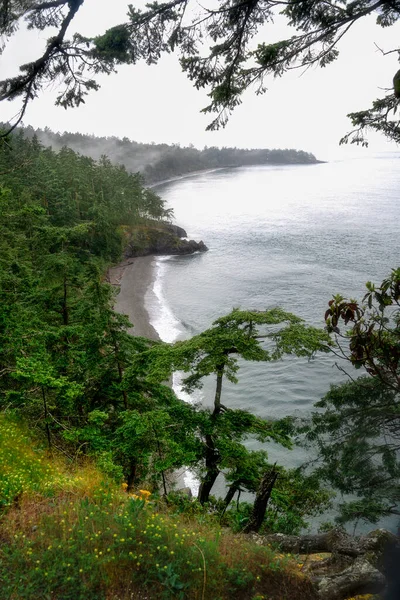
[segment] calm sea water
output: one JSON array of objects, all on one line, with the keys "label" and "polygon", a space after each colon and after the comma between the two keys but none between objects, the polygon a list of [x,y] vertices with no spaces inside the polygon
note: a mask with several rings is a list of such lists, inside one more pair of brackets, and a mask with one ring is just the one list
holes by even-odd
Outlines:
[{"label": "calm sea water", "polygon": [[[399,225],[400,153],[346,161],[304,166],[272,166],[218,170],[158,186],[157,191],[174,210],[176,222],[186,229],[190,238],[203,240],[209,248],[208,253],[179,257],[164,257],[156,260],[157,275],[153,289],[149,290],[146,300],[152,323],[166,342],[187,338],[210,326],[213,320],[235,307],[258,309],[280,306],[304,318],[309,323],[323,327],[323,315],[333,294],[362,298],[367,280],[379,282],[400,264]],[[303,416],[309,414],[314,403],[322,397],[330,385],[344,380],[344,375],[336,368],[334,357],[323,355],[311,361],[290,358],[273,364],[242,364],[237,385],[224,384],[224,405],[248,409],[265,418],[278,418],[288,414]],[[304,449],[290,452],[269,446],[270,457],[288,466],[298,465],[308,458]],[[211,402],[213,386],[209,380],[198,397],[207,405]]]}]

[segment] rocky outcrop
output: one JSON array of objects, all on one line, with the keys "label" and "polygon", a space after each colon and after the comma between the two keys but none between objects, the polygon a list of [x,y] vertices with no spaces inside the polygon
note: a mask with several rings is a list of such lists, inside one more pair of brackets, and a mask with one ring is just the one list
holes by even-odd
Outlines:
[{"label": "rocky outcrop", "polygon": [[252,538],[257,544],[277,547],[282,551],[300,555],[302,572],[310,578],[321,600],[344,600],[360,594],[381,594],[385,600],[398,600],[400,596],[400,538],[384,529],[375,530],[364,536],[353,537],[338,528],[326,533],[313,535],[293,536],[278,534],[263,536],[252,534]]},{"label": "rocky outcrop", "polygon": [[385,576],[378,570],[372,566],[370,562],[364,557],[358,557],[349,567],[338,573],[324,576],[318,581],[314,574],[314,579],[320,598],[324,600],[340,600],[354,596],[364,594],[373,594],[382,592],[385,588],[386,584]]},{"label": "rocky outcrop", "polygon": [[[166,231],[180,238],[187,238],[187,234],[185,230],[181,227],[177,225],[170,223],[163,223],[162,228]],[[155,226],[159,226],[157,223]]]},{"label": "rocky outcrop", "polygon": [[178,226],[168,223],[149,223],[151,224],[141,225],[134,228],[130,231],[128,241],[125,252],[125,258],[137,257],[151,255],[181,255],[192,254],[196,252],[204,252],[209,250],[202,240],[198,242],[191,240],[183,239],[187,237],[185,230]]}]

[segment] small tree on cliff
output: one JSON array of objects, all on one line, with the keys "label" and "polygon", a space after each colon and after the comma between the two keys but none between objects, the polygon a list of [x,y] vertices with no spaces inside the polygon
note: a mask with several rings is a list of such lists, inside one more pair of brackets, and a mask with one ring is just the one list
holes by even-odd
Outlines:
[{"label": "small tree on cliff", "polygon": [[189,393],[203,386],[204,377],[215,376],[215,390],[212,411],[202,410],[199,422],[199,434],[203,442],[201,477],[199,499],[202,504],[207,501],[218,474],[226,468],[230,472],[236,470],[233,458],[236,454],[240,457],[239,447],[247,437],[254,436],[261,441],[272,440],[290,448],[290,422],[284,419],[276,422],[266,421],[244,411],[231,409],[222,404],[222,390],[224,377],[236,384],[240,358],[247,361],[268,362],[279,359],[285,355],[311,356],[318,350],[327,351],[330,343],[329,336],[321,330],[305,325],[301,319],[279,308],[263,311],[243,311],[236,308],[229,314],[216,320],[211,328],[186,341],[181,341],[172,345],[160,344],[137,356],[132,369],[157,381],[166,381],[174,371],[183,371],[189,375],[183,380],[183,389]]}]

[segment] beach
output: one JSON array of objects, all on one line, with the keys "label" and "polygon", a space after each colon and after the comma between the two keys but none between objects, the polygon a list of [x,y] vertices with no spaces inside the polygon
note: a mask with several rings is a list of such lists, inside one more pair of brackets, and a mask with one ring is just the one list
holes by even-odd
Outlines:
[{"label": "beach", "polygon": [[[160,339],[158,333],[150,323],[150,318],[145,305],[145,298],[148,288],[153,285],[155,276],[154,256],[146,256],[126,260],[108,270],[107,277],[108,282],[115,287],[120,287],[114,307],[117,312],[128,316],[129,320],[134,326],[127,330],[130,334],[156,340]],[[167,474],[167,484],[169,489],[186,489],[189,485],[196,495],[197,489],[193,482],[193,476],[183,467],[182,469]]]},{"label": "beach", "polygon": [[153,340],[159,340],[158,332],[152,326],[149,321],[149,315],[145,306],[145,296],[148,289],[152,284],[154,280],[154,268],[153,264],[154,260],[153,256],[133,258],[123,262],[116,266],[109,269],[108,276],[108,281],[113,285],[119,287],[119,292],[116,298],[114,309],[121,314],[127,315],[133,327],[128,330],[131,334],[138,336],[146,337]]}]

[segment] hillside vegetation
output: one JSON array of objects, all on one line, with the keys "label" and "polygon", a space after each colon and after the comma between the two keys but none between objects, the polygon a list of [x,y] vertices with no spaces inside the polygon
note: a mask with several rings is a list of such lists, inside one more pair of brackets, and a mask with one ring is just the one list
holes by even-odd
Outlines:
[{"label": "hillside vegetation", "polygon": [[[217,475],[223,471],[232,488],[220,507],[229,523],[228,506],[239,488],[255,492],[263,476],[269,472],[278,483],[271,498],[269,528],[283,526],[288,534],[304,526],[306,517],[323,511],[330,499],[314,477],[270,465],[266,451],[249,452],[244,445],[246,439],[270,440],[291,448],[291,419],[271,423],[240,410],[225,410],[216,404],[214,412],[182,402],[166,383],[176,369],[188,372],[187,388],[200,387],[206,375],[216,376],[219,388],[224,376],[234,381],[239,359],[263,361],[275,360],[284,354],[310,355],[329,341],[324,333],[304,325],[299,318],[278,309],[257,313],[235,311],[192,340],[172,346],[128,335],[128,319],[112,310],[115,291],[104,280],[107,266],[120,258],[129,230],[170,216],[159,196],[141,186],[140,176],[128,173],[124,167],[114,167],[104,156],[98,163],[65,147],[58,153],[41,146],[36,137],[27,140],[21,131],[0,148],[1,195],[0,236],[0,408],[22,414],[46,439],[49,450],[60,449],[69,456],[91,455],[117,481],[125,480],[130,489],[144,483],[167,493],[166,477],[170,471],[186,465],[195,468],[202,483],[201,504],[208,502]],[[263,350],[257,329],[274,331],[274,352]],[[249,519],[249,505],[242,518]],[[237,357],[233,356],[231,346],[237,348]]]},{"label": "hillside vegetation", "polygon": [[294,558],[263,548],[221,529],[211,518],[200,523],[179,514],[144,490],[129,494],[104,476],[89,462],[79,464],[56,457],[50,458],[17,423],[0,415],[0,457],[2,468],[0,483],[0,502],[8,507],[6,519],[3,511],[1,521],[0,580],[3,598],[15,599],[52,598],[62,600],[91,600],[141,598],[190,599],[271,599],[311,600],[316,597],[309,582],[302,574]]}]

